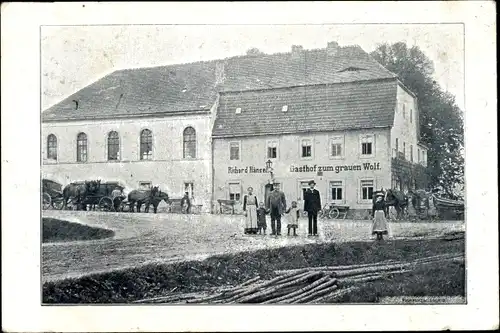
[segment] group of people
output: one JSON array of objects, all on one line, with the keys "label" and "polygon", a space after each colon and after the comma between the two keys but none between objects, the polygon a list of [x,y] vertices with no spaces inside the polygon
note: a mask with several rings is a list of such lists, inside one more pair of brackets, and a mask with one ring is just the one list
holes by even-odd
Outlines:
[{"label": "group of people", "polygon": [[[266,203],[258,201],[257,197],[253,192],[253,187],[248,187],[248,193],[244,196],[243,203],[243,210],[246,218],[244,232],[246,234],[266,234],[267,225],[266,220],[266,215],[269,214],[271,219],[271,235],[281,236],[281,217],[286,214],[288,234],[289,236],[293,231],[293,236],[297,236],[298,221],[300,216],[300,212],[296,201],[292,201],[291,207],[287,208],[285,195],[279,188],[278,184],[274,183],[271,191],[267,197]],[[317,224],[318,212],[322,209],[320,193],[315,187],[316,183],[312,180],[308,182],[309,187],[304,193],[304,211],[307,212],[308,220],[308,236],[318,236],[318,228]],[[376,240],[383,240],[383,236],[389,234],[389,227],[385,212],[384,194],[381,192],[374,193],[376,198],[372,208],[372,213],[373,221],[371,230],[371,234],[376,236]]]},{"label": "group of people", "polygon": [[[262,202],[259,203],[255,194],[253,194],[253,188],[249,186],[248,192],[243,199],[243,208],[246,218],[244,234],[266,234],[267,224],[265,215],[269,214],[271,219],[271,235],[280,236],[282,227],[281,218],[286,214],[288,234],[289,235],[293,232],[292,236],[297,236],[298,221],[300,216],[300,212],[296,201],[292,201],[291,207],[287,208],[285,195],[279,188],[279,184],[273,183],[272,189],[266,199],[266,203]],[[304,211],[307,212],[309,221],[308,232],[308,236],[318,236],[317,219],[318,213],[321,209],[321,201],[319,192],[315,188],[316,183],[310,180],[309,186],[304,195]]]}]

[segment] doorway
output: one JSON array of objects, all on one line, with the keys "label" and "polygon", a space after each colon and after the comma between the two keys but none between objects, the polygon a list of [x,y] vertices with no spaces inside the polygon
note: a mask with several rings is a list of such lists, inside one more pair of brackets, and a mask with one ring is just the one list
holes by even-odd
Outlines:
[{"label": "doorway", "polygon": [[[265,187],[264,196],[266,209],[269,209],[267,202],[267,198],[268,198],[270,192],[272,192],[274,188],[273,184],[266,184]],[[280,189],[281,188],[280,183],[276,183],[278,189]]]}]

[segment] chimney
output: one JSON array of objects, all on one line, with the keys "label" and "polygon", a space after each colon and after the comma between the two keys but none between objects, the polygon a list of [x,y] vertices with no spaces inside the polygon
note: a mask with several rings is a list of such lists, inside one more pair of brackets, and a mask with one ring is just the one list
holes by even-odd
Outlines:
[{"label": "chimney", "polygon": [[216,61],[215,76],[215,85],[219,85],[224,83],[225,79],[225,65],[224,61],[218,61],[217,63]]},{"label": "chimney", "polygon": [[300,59],[302,56],[303,50],[303,46],[299,45],[292,45],[292,52],[291,52],[293,60],[294,59]]},{"label": "chimney", "polygon": [[339,48],[339,46],[337,42],[333,41],[327,43],[327,48],[326,48],[328,57],[329,56],[335,56]]}]

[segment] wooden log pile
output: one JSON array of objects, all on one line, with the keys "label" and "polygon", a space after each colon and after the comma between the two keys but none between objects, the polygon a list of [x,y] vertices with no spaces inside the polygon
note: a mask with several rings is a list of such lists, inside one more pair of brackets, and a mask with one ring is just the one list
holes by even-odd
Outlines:
[{"label": "wooden log pile", "polygon": [[275,271],[276,277],[270,280],[264,281],[257,276],[236,286],[207,295],[207,293],[197,293],[170,295],[137,301],[136,303],[166,303],[189,304],[227,304],[248,303],[271,304],[304,304],[332,302],[360,287],[366,282],[374,281],[389,278],[394,275],[410,272],[419,266],[446,261],[464,261],[463,254],[445,254],[422,258],[418,258],[408,262],[388,261],[378,263],[344,266],[309,267],[305,268]]}]

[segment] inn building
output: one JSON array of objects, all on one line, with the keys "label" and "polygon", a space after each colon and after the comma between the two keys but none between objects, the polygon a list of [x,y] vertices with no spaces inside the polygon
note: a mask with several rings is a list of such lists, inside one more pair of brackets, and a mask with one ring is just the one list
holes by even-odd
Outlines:
[{"label": "inn building", "polygon": [[425,179],[417,176],[425,169],[427,149],[419,140],[419,113],[415,96],[392,74],[358,46],[342,47],[332,41],[325,49],[305,50],[299,46],[293,46],[291,52],[274,54],[252,54],[219,60],[178,65],[120,70],[110,74],[70,96],[42,113],[42,177],[65,185],[73,181],[100,178],[106,181],[120,181],[130,189],[147,187],[157,183],[175,199],[188,191],[194,205],[202,212],[218,211],[218,200],[234,200],[239,210],[247,187],[252,186],[260,201],[264,201],[273,180],[279,183],[288,200],[303,203],[303,191],[309,180],[315,180],[324,202],[332,202],[348,206],[354,211],[370,209],[371,195],[376,189],[392,187],[406,189],[425,186]]},{"label": "inn building", "polygon": [[305,189],[311,179],[315,181],[324,203],[330,202],[351,207],[351,212],[370,210],[374,190],[395,187],[405,190],[424,187],[425,180],[416,180],[415,169],[425,168],[427,148],[419,142],[419,115],[416,96],[399,81],[397,77],[379,64],[359,47],[340,47],[335,43],[330,43],[324,50],[305,50],[294,46],[291,53],[269,56],[259,62],[258,70],[239,79],[241,89],[221,92],[212,137],[213,152],[214,198],[223,198],[240,201],[249,186],[253,187],[260,201],[265,202],[272,181],[277,182],[289,201],[297,201],[302,208]]}]

